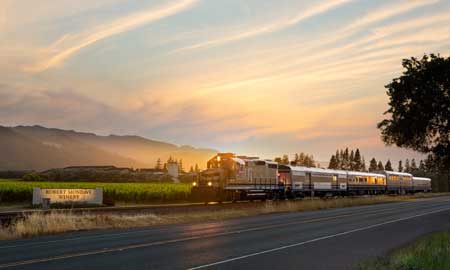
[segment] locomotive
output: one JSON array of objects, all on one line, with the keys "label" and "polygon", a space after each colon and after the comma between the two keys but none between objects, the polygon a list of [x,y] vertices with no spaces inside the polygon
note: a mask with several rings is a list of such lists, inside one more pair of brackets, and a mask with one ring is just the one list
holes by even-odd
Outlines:
[{"label": "locomotive", "polygon": [[431,191],[431,179],[427,178],[414,177],[412,174],[392,171],[362,172],[305,167],[301,166],[279,164],[273,161],[260,159],[256,157],[238,156],[232,153],[219,153],[207,162],[207,169],[201,172],[197,180],[192,183],[192,196],[195,201],[230,201],[259,199],[263,200],[270,199],[288,199],[301,198],[307,196],[340,196],[388,194],[402,194]]}]

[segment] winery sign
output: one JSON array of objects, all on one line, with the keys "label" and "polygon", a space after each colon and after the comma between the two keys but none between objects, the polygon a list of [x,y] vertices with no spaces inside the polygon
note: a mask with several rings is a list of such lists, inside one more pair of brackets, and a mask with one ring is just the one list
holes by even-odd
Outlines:
[{"label": "winery sign", "polygon": [[96,204],[101,205],[103,201],[103,193],[102,188],[90,189],[47,189],[33,188],[33,205],[38,205],[43,204],[44,200],[47,201],[49,200],[49,203],[56,203],[71,204],[75,203],[80,204]]}]

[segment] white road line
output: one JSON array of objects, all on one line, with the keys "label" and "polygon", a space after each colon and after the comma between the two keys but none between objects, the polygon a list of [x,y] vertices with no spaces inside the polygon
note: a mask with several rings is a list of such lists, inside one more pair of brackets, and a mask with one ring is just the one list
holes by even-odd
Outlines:
[{"label": "white road line", "polygon": [[203,269],[209,267],[227,263],[244,259],[260,255],[274,252],[294,247],[301,246],[306,244],[315,242],[353,233],[370,229],[378,227],[389,224],[411,219],[440,212],[446,211],[450,210],[450,208],[446,208],[438,210],[406,217],[371,225],[364,227],[351,230],[331,235],[329,235],[309,240],[297,243],[279,247],[249,254],[216,262],[195,267],[189,268],[186,270],[190,270]]}]

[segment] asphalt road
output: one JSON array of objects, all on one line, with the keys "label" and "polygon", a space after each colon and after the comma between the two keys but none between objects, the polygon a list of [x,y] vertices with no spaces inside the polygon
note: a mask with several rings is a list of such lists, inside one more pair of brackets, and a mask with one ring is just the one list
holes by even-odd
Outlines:
[{"label": "asphalt road", "polygon": [[213,222],[164,226],[126,230],[108,230],[72,233],[61,235],[35,238],[30,240],[0,241],[0,269],[234,269],[348,269],[358,262],[369,257],[382,255],[413,240],[422,235],[437,231],[450,230],[450,196],[405,202],[297,213],[275,214],[236,219],[220,222]]}]

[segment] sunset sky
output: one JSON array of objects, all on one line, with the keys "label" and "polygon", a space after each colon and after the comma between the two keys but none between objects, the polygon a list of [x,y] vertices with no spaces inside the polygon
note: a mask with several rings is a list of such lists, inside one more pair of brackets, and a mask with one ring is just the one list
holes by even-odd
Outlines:
[{"label": "sunset sky", "polygon": [[336,149],[344,147],[361,148],[367,161],[374,155],[378,159],[416,157],[412,152],[383,146],[376,126],[388,105],[384,86],[402,73],[401,59],[435,52],[447,56],[450,52],[450,0],[392,1],[321,0],[317,1],[283,0],[85,0],[81,1],[65,0],[1,0],[0,5],[0,125],[40,125],[106,134],[133,134],[164,141],[272,158],[283,153],[307,152],[315,155],[317,160],[327,160]]}]

